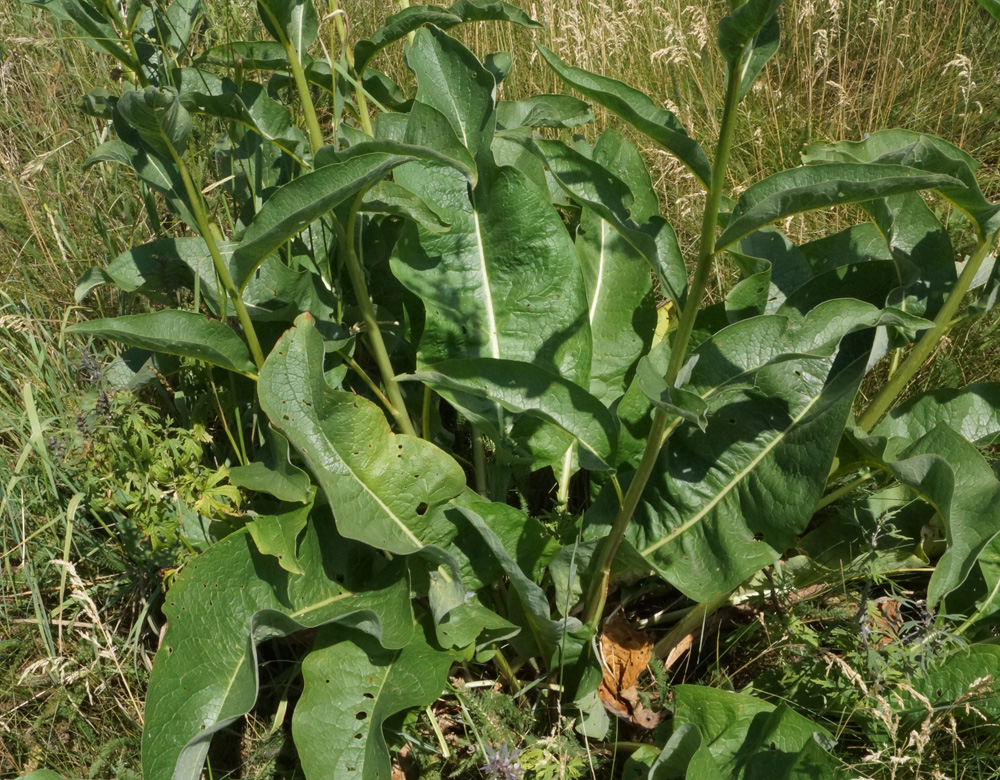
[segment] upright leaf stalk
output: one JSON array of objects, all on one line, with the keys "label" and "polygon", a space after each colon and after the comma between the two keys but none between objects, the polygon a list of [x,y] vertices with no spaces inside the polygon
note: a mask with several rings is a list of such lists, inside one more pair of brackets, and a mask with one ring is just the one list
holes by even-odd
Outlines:
[{"label": "upright leaf stalk", "polygon": [[[740,81],[737,68],[730,68],[720,131],[704,213],[697,265],[690,284],[686,301],[673,337],[671,352],[665,379],[668,386],[673,386],[683,365],[696,319],[708,282],[716,253],[716,232],[726,173],[734,137],[736,115],[740,97]],[[681,420],[657,408],[643,454],[611,529],[602,546],[596,574],[588,591],[582,621],[596,631],[606,601],[612,563],[664,444]]]},{"label": "upright leaf stalk", "polygon": [[931,355],[941,339],[953,325],[953,321],[964,296],[968,291],[974,278],[996,242],[998,233],[994,232],[986,237],[966,264],[954,287],[935,318],[933,327],[927,330],[857,421],[857,427],[866,432],[871,430]]},{"label": "upright leaf stalk", "polygon": [[371,348],[371,352],[381,373],[390,405],[388,409],[403,432],[412,436],[417,435],[409,416],[393,370],[369,295],[367,285],[356,249],[356,220],[362,200],[367,190],[362,190],[357,196],[352,204],[346,227],[341,227],[335,217],[333,223],[345,255],[345,263],[364,321]]},{"label": "upright leaf stalk", "polygon": [[224,289],[233,303],[242,329],[258,372],[264,364],[264,358],[254,326],[242,297],[233,280],[228,267],[221,255],[213,228],[209,221],[201,191],[195,184],[187,166],[170,141],[164,136],[167,147],[180,173],[198,228],[212,258],[215,270]]}]

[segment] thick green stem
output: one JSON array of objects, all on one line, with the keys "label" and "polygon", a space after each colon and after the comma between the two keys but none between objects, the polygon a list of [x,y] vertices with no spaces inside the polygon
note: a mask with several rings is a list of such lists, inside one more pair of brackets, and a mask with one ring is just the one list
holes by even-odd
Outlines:
[{"label": "thick green stem", "polygon": [[195,185],[187,165],[174,148],[168,141],[169,151],[180,173],[199,231],[209,250],[216,273],[222,285],[236,309],[238,318],[251,352],[252,357],[259,372],[264,363],[264,359],[258,338],[247,309],[219,249],[212,227],[209,222],[203,198],[200,189]]},{"label": "thick green stem", "polygon": [[996,232],[986,237],[968,261],[951,292],[935,318],[933,327],[927,330],[908,355],[857,421],[857,427],[866,432],[870,431],[881,418],[934,351],[941,339],[953,325],[956,313],[976,274],[993,247],[997,236]]},{"label": "thick green stem", "polygon": [[[712,168],[710,188],[706,200],[698,260],[681,316],[671,344],[671,354],[665,379],[669,386],[673,386],[682,367],[714,261],[719,209],[722,199],[726,173],[734,136],[736,113],[739,102],[740,80],[734,71],[729,76],[718,145]],[[666,439],[679,423],[677,417],[671,421],[667,412],[657,408],[644,452],[620,509],[602,546],[597,570],[588,593],[583,616],[583,622],[595,630],[603,612],[610,580],[611,565]]]},{"label": "thick green stem", "polygon": [[[409,416],[383,339],[369,295],[367,285],[356,250],[356,221],[360,205],[365,193],[363,190],[357,196],[351,208],[346,227],[337,232],[342,233],[341,243],[344,250],[345,262],[362,315],[372,354],[380,371],[390,404],[390,412],[403,432],[413,436],[417,435]],[[340,226],[334,219],[335,229]]]},{"label": "thick green stem", "polygon": [[[339,11],[337,0],[330,0],[329,5],[330,13],[333,17],[335,26],[343,47],[345,61],[350,70],[354,71],[354,60],[353,51],[349,44],[346,26],[342,15]],[[362,83],[363,73],[358,73],[354,89],[360,123],[363,130],[369,137],[374,135],[368,111],[368,106]],[[331,57],[334,49],[331,45]],[[331,71],[334,65],[331,61]]]},{"label": "thick green stem", "polygon": [[309,135],[311,151],[314,155],[323,144],[323,136],[302,64],[300,54],[289,39],[284,34],[281,25],[265,4],[259,4],[259,9],[268,15],[275,30],[279,31],[279,37],[286,54],[300,100],[302,104],[307,128]]}]

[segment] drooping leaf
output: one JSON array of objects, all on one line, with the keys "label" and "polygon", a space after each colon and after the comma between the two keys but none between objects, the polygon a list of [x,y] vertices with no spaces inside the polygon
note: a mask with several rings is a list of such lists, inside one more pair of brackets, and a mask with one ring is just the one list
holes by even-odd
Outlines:
[{"label": "drooping leaf", "polygon": [[[560,142],[541,139],[526,140],[526,146],[539,154],[558,184],[575,202],[592,211],[609,224],[641,256],[646,260],[660,281],[661,291],[678,305],[682,305],[686,294],[687,274],[676,236],[671,226],[655,212],[639,225],[636,219],[647,212],[645,207],[633,210],[634,194],[629,185],[614,175],[598,160],[588,158],[576,150]],[[642,187],[635,187],[642,193]]]},{"label": "drooping leaf", "polygon": [[[463,411],[471,419],[490,430],[497,403],[510,412],[535,416],[555,425],[573,436],[582,449],[581,458],[585,457],[591,468],[608,468],[613,463],[617,436],[612,416],[600,401],[575,384],[538,366],[518,361],[490,358],[470,358],[437,362],[407,378],[426,383]],[[502,437],[500,431],[492,430],[491,434],[499,441]]]},{"label": "drooping leaf", "polygon": [[230,467],[230,481],[236,486],[272,495],[282,501],[304,503],[308,500],[311,483],[307,474],[289,461],[289,446],[287,441],[275,428],[267,427],[267,447],[257,455],[258,460],[245,465]]},{"label": "drooping leaf", "polygon": [[739,198],[728,224],[716,244],[716,250],[721,251],[756,230],[786,216],[838,205],[865,201],[916,190],[963,186],[961,181],[951,176],[927,173],[921,170],[900,165],[876,164],[825,163],[789,169],[772,175],[748,188]]},{"label": "drooping leaf", "polygon": [[258,0],[257,7],[260,18],[267,32],[281,43],[289,43],[300,59],[315,39],[318,31],[318,20],[312,0]]},{"label": "drooping leaf", "polygon": [[833,743],[833,738],[823,727],[799,714],[784,704],[774,705],[748,695],[693,685],[675,686],[675,722],[679,725],[690,723],[697,726],[702,736],[701,745],[690,759],[686,776],[689,780],[712,780],[723,777],[739,780],[762,780],[766,778],[794,780],[836,776],[841,763],[824,749]]},{"label": "drooping leaf", "polygon": [[391,432],[383,412],[375,404],[349,392],[329,390],[323,376],[324,343],[309,314],[302,314],[273,349],[261,371],[258,387],[259,402],[273,425],[287,437],[314,474],[329,501],[340,533],[397,555],[419,551],[425,544],[445,542],[453,529],[433,524],[437,514],[430,510],[460,493],[465,486],[465,474],[455,461],[433,445],[421,439]]},{"label": "drooping leaf", "polygon": [[[240,289],[244,288],[262,261],[272,252],[336,206],[377,182],[395,167],[416,159],[431,159],[441,163],[448,160],[428,149],[385,141],[379,141],[353,147],[336,161],[301,176],[280,188],[269,198],[254,219],[232,257],[234,280]],[[317,167],[322,161],[318,153]]]},{"label": "drooping leaf", "polygon": [[934,187],[940,195],[950,201],[973,221],[979,231],[980,239],[1000,229],[1000,205],[991,204],[984,196],[975,178],[975,172],[979,164],[973,157],[956,146],[936,137],[907,130],[894,129],[879,131],[858,142],[818,143],[808,146],[802,156],[803,162],[854,161],[901,165],[954,178],[955,182],[944,182]]},{"label": "drooping leaf", "polygon": [[370,636],[353,630],[330,626],[320,630],[313,649],[302,663],[303,693],[295,708],[292,723],[292,734],[303,770],[310,777],[363,778],[367,780],[390,780],[392,768],[383,727],[388,718],[407,709],[426,706],[438,698],[447,683],[447,672],[453,660],[449,654],[431,647],[420,631],[415,632],[410,643],[398,650],[387,650]]},{"label": "drooping leaf", "polygon": [[736,78],[740,82],[739,100],[743,99],[766,63],[778,49],[780,34],[777,11],[783,0],[747,0],[720,21],[718,32],[718,46],[727,62],[727,79]]},{"label": "drooping leaf", "polygon": [[[207,245],[201,237],[164,238],[130,248],[118,256],[103,268],[90,269],[79,280],[73,297],[78,304],[97,286],[107,283],[114,284],[124,292],[139,292],[150,297],[173,293],[179,288],[192,286],[196,273],[200,278],[202,293],[217,299],[214,270]],[[234,246],[225,241],[219,248],[224,260],[228,260]]]},{"label": "drooping leaf", "polygon": [[277,515],[265,515],[256,517],[246,525],[257,549],[261,554],[273,556],[284,570],[293,574],[306,574],[297,560],[297,540],[301,532],[305,529],[309,514],[312,510],[312,500],[305,505]]},{"label": "drooping leaf", "polygon": [[283,46],[276,41],[233,41],[212,47],[202,52],[195,59],[196,64],[207,64],[233,68],[238,66],[246,69],[265,70],[280,70],[288,67],[287,55]]},{"label": "drooping leaf", "polygon": [[435,109],[445,116],[451,124],[458,139],[474,158],[490,144],[495,126],[494,100],[495,80],[473,53],[455,39],[448,36],[438,29],[430,27],[418,31],[407,53],[407,62],[417,78],[416,100]]},{"label": "drooping leaf", "polygon": [[655,369],[650,361],[644,358],[639,361],[636,372],[636,383],[645,395],[656,407],[695,424],[703,430],[707,427],[707,421],[705,417],[708,407],[707,403],[697,394],[680,388],[668,386],[660,372]]},{"label": "drooping leaf", "polygon": [[210,319],[198,313],[174,309],[166,309],[156,312],[89,321],[71,326],[67,331],[116,341],[158,352],[198,359],[239,373],[250,374],[256,370],[246,345],[230,327],[221,321]]},{"label": "drooping leaf", "polygon": [[648,95],[617,80],[568,65],[546,47],[536,44],[537,48],[547,63],[564,82],[612,112],[673,154],[692,171],[698,180],[706,187],[711,177],[711,167],[705,154],[698,143],[689,137],[687,132],[673,113],[655,105]]},{"label": "drooping leaf", "polygon": [[447,233],[431,233],[417,226],[405,227],[391,257],[392,272],[403,285],[422,299],[427,311],[426,326],[419,343],[419,359],[426,364],[454,358],[491,357],[529,362],[577,383],[586,383],[590,367],[590,335],[583,279],[571,239],[557,212],[528,177],[511,167],[490,169],[480,159],[480,179],[471,197],[465,181],[446,169],[407,165],[395,171],[396,181],[418,195],[453,226]]},{"label": "drooping leaf", "polygon": [[446,232],[450,226],[421,199],[411,192],[392,181],[382,181],[370,189],[366,194],[359,208],[360,212],[384,214],[396,217],[405,217],[418,223],[425,229],[432,232]]},{"label": "drooping leaf", "polygon": [[[85,0],[59,0],[59,2],[47,6],[59,18],[70,18],[82,34],[81,39],[90,47],[100,52],[109,54],[131,71],[138,72],[141,65],[126,48],[127,44],[122,39],[111,20],[97,8]],[[54,11],[55,7],[61,8],[59,14]]]},{"label": "drooping leaf", "polygon": [[1000,383],[974,383],[960,389],[944,388],[930,391],[909,400],[889,413],[872,431],[873,436],[901,437],[914,441],[943,423],[962,435],[966,440],[980,447],[990,445],[1000,437]]},{"label": "drooping leaf", "polygon": [[509,579],[511,589],[516,596],[520,614],[534,641],[536,649],[541,652],[549,668],[556,668],[560,657],[569,662],[580,653],[579,640],[571,635],[582,633],[583,625],[575,618],[552,619],[547,597],[544,591],[525,574],[506,550],[500,540],[490,528],[488,522],[476,512],[465,507],[458,508],[481,538],[482,542],[498,562]]},{"label": "drooping leaf", "polygon": [[570,128],[593,122],[594,116],[588,103],[570,96],[555,94],[540,94],[516,101],[500,101],[497,105],[497,126],[504,129],[512,129],[520,127],[537,127]]},{"label": "drooping leaf", "polygon": [[299,161],[304,158],[308,150],[308,144],[303,134],[294,123],[288,109],[280,103],[268,96],[265,88],[254,82],[245,82],[237,94],[235,84],[221,82],[219,94],[210,94],[200,89],[201,70],[191,74],[192,69],[183,69],[176,77],[195,81],[186,87],[181,81],[181,102],[191,112],[204,113],[223,120],[239,123]]},{"label": "drooping leaf", "polygon": [[[188,565],[168,593],[163,608],[169,623],[155,660],[146,701],[142,762],[145,776],[198,780],[212,735],[250,710],[258,694],[256,645],[265,639],[287,635],[300,629],[338,622],[374,636],[386,647],[398,648],[409,644],[414,629],[405,570],[399,562],[389,564],[371,550],[338,537],[329,522],[307,525],[298,560],[304,575],[288,574],[274,557],[258,553],[247,531],[238,531],[218,542]],[[332,578],[333,573],[345,581],[341,584]]]},{"label": "drooping leaf", "polygon": [[461,22],[461,17],[438,5],[411,5],[388,17],[382,27],[369,37],[358,42],[354,48],[355,72],[362,74],[368,63],[379,50],[428,24],[432,24],[441,29],[446,29]]},{"label": "drooping leaf", "polygon": [[197,232],[198,227],[181,178],[174,164],[163,159],[152,150],[145,147],[137,132],[115,111],[114,125],[119,138],[101,144],[85,161],[83,167],[87,169],[100,162],[112,162],[130,167],[142,181],[155,191],[163,195],[169,207],[189,226]]},{"label": "drooping leaf", "polygon": [[484,21],[506,21],[530,28],[540,28],[539,23],[531,19],[523,10],[512,4],[495,0],[460,0],[447,8],[431,5],[412,5],[387,18],[383,26],[368,38],[360,41],[354,47],[355,71],[361,75],[373,56],[381,49],[426,25],[432,25],[442,30],[447,30],[463,22]]},{"label": "drooping leaf", "polygon": [[481,21],[507,21],[531,29],[539,29],[542,25],[528,16],[523,10],[516,5],[500,0],[457,0],[447,9],[452,13],[459,15],[464,22]]},{"label": "drooping leaf", "polygon": [[[576,242],[586,282],[593,347],[589,390],[608,407],[626,391],[626,378],[642,354],[648,350],[656,319],[655,303],[648,264],[643,256],[605,220],[588,208],[582,212]],[[620,178],[628,187],[633,197],[629,213],[636,222],[645,222],[658,213],[658,202],[648,173],[637,149],[612,129],[602,134],[594,149],[594,160]]]},{"label": "drooping leaf", "polygon": [[171,151],[181,154],[186,148],[186,143],[192,127],[189,114],[182,104],[177,92],[172,89],[158,89],[154,87],[149,87],[144,90],[134,90],[125,92],[118,100],[116,108],[122,117],[135,129],[146,144],[166,159],[171,159]]},{"label": "drooping leaf", "polygon": [[849,433],[847,440],[856,448],[858,461],[884,470],[912,489],[937,510],[948,547],[937,563],[928,585],[927,597],[928,607],[933,608],[965,581],[980,556],[1000,531],[1000,480],[973,445],[945,424],[940,423],[907,446],[907,440],[887,440],[880,436],[865,438]]}]

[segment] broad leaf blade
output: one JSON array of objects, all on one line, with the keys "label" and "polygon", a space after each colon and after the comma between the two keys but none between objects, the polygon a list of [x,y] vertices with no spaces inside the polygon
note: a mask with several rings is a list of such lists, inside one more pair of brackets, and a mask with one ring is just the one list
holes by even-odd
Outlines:
[{"label": "broad leaf blade", "polygon": [[351,147],[349,156],[342,155],[333,162],[295,179],[275,192],[257,214],[234,253],[232,260],[234,280],[240,289],[244,288],[258,267],[268,255],[336,206],[382,179],[393,168],[416,159],[431,159],[441,163],[442,157],[428,149],[385,141]]},{"label": "broad leaf blade", "polygon": [[721,251],[756,230],[786,216],[838,205],[865,201],[906,192],[963,185],[952,176],[927,173],[918,169],[898,165],[827,163],[781,171],[749,187],[738,200],[729,222],[716,244],[716,251]]},{"label": "broad leaf blade", "polygon": [[[239,531],[217,543],[187,566],[167,595],[163,609],[169,624],[155,660],[146,701],[142,762],[145,776],[191,780],[199,778],[212,735],[250,710],[257,696],[257,642],[332,622],[341,622],[376,636],[384,646],[405,647],[413,633],[408,584],[399,565],[386,566],[382,558],[335,535],[328,522],[318,526],[310,523],[301,545],[299,559],[304,575],[289,575],[272,557],[259,554],[246,531]],[[333,572],[344,580],[343,585],[331,578]]]},{"label": "broad leaf blade", "polygon": [[417,80],[416,100],[435,109],[445,116],[451,124],[458,139],[474,158],[490,144],[495,126],[494,99],[495,81],[493,76],[472,53],[458,41],[432,27],[418,31],[407,53],[407,63],[415,73]]},{"label": "broad leaf blade", "polygon": [[90,321],[71,326],[67,331],[121,342],[153,351],[198,359],[239,373],[250,374],[256,370],[245,344],[231,328],[223,323],[193,312],[173,309],[165,309],[157,312]]},{"label": "broad leaf blade", "polygon": [[606,108],[669,151],[691,170],[703,185],[707,186],[711,178],[711,167],[707,157],[697,142],[690,138],[676,116],[666,109],[657,107],[647,95],[617,80],[591,73],[583,69],[567,65],[554,53],[540,44],[535,45],[548,64],[565,83]]},{"label": "broad leaf blade", "polygon": [[[538,417],[557,426],[573,436],[584,450],[597,459],[593,466],[607,469],[614,461],[617,435],[613,418],[601,402],[575,384],[537,366],[517,361],[488,358],[473,358],[438,362],[407,378],[426,383],[470,415],[481,425],[489,425],[493,417],[488,413],[498,404],[516,414],[527,414]],[[499,440],[501,432],[494,430],[491,434]]]},{"label": "broad leaf blade", "polygon": [[446,169],[407,165],[396,171],[396,181],[422,198],[453,227],[446,233],[432,233],[417,226],[405,227],[391,259],[393,274],[425,303],[427,318],[418,353],[421,363],[430,364],[443,360],[472,357],[504,358],[531,363],[583,385],[587,382],[590,366],[590,337],[585,289],[572,241],[561,218],[545,196],[525,175],[510,167],[493,169],[481,158],[480,179],[471,197],[465,181]]},{"label": "broad leaf blade", "polygon": [[433,509],[459,494],[465,486],[465,474],[455,461],[428,442],[408,436],[392,434],[383,412],[373,403],[348,392],[329,390],[323,376],[324,345],[309,315],[301,315],[273,349],[261,371],[257,392],[262,408],[273,424],[286,436],[315,475],[328,500],[341,534],[398,555],[418,551],[429,543],[445,542],[451,529],[435,526]]},{"label": "broad leaf blade", "polygon": [[[590,159],[562,142],[539,139],[525,141],[526,146],[542,158],[557,183],[575,202],[592,211],[611,226],[650,266],[659,279],[663,293],[678,305],[682,305],[686,294],[687,274],[675,234],[671,226],[653,210],[641,225],[636,222],[649,212],[646,204],[633,209],[635,194],[630,186],[613,174],[597,159]],[[636,187],[642,199],[647,197],[641,187]]]},{"label": "broad leaf blade", "polygon": [[893,410],[871,431],[874,436],[901,437],[914,441],[941,424],[946,424],[976,446],[988,446],[1000,438],[1000,383],[975,383],[960,389],[945,388],[934,390],[914,398]]},{"label": "broad leaf blade", "polygon": [[289,43],[301,59],[316,37],[318,30],[318,20],[312,0],[258,0],[257,4],[258,12],[266,30],[281,43]]},{"label": "broad leaf blade", "polygon": [[390,778],[392,768],[383,728],[388,718],[407,709],[426,706],[438,698],[447,683],[447,673],[453,659],[450,654],[431,648],[420,631],[414,633],[412,641],[400,650],[387,650],[371,637],[359,632],[333,626],[320,630],[314,647],[302,663],[303,693],[295,708],[292,723],[292,733],[303,770],[310,777]]},{"label": "broad leaf blade", "polygon": [[965,581],[979,557],[1000,531],[1000,482],[976,448],[945,424],[939,424],[901,451],[898,441],[852,434],[845,440],[857,450],[859,460],[887,472],[912,489],[936,509],[944,526],[947,548],[935,567],[928,586],[927,605],[932,609]]}]

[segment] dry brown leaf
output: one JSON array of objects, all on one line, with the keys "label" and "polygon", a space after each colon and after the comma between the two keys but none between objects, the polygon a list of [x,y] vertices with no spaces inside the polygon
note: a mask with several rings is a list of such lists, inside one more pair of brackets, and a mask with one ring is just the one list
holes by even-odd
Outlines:
[{"label": "dry brown leaf", "polygon": [[637,684],[639,676],[647,667],[652,654],[653,643],[648,635],[633,628],[622,613],[615,613],[604,624],[599,642],[603,672],[603,679],[598,692],[606,707],[617,716],[641,726],[652,729],[663,717],[644,707],[638,697]]}]

